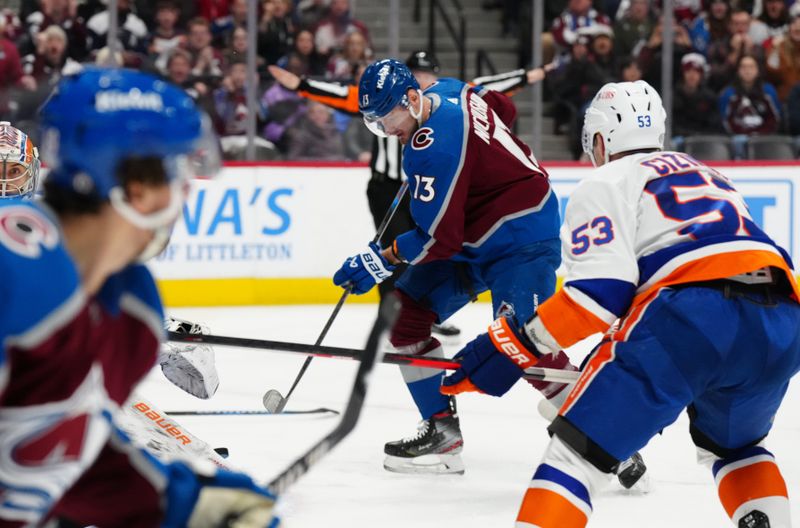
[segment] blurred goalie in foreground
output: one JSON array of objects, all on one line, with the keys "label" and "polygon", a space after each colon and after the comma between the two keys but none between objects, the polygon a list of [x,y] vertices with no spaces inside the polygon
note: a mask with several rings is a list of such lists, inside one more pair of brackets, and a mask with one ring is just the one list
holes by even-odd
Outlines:
[{"label": "blurred goalie in foreground", "polygon": [[[0,354],[0,448],[9,455],[0,467],[0,526],[38,525],[48,518],[79,526],[168,526],[213,527],[234,519],[248,527],[277,525],[272,516],[273,497],[242,474],[228,472],[199,461],[163,464],[132,444],[116,426],[113,415],[154,363],[164,331],[162,307],[153,278],[141,262],[161,248],[181,210],[189,177],[195,171],[208,176],[216,171],[215,143],[194,104],[183,92],[151,76],[132,71],[91,68],[63,80],[43,109],[42,157],[50,166],[42,204],[5,199],[0,205],[0,259],[7,276],[1,287],[7,314],[0,321],[3,348]],[[39,161],[27,160],[22,168],[34,182],[13,183],[17,195],[32,194]],[[8,142],[3,142],[4,169],[13,163]],[[16,153],[36,152],[27,141],[17,143]],[[8,173],[4,173],[3,189],[13,190]],[[6,124],[5,134],[22,134]]]}]

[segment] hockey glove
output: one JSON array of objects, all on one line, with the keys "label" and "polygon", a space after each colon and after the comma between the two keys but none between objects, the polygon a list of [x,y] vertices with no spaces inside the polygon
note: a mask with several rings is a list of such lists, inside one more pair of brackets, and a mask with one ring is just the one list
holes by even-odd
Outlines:
[{"label": "hockey glove", "polygon": [[488,333],[480,335],[457,354],[454,359],[461,361],[461,367],[449,376],[444,378],[440,391],[446,395],[453,395],[465,392],[478,392],[500,397],[506,393],[523,374],[525,369],[535,365],[541,355],[523,331],[517,328],[512,320],[502,317],[490,325]]},{"label": "hockey glove", "polygon": [[[172,383],[186,392],[198,398],[207,399],[214,395],[219,385],[219,378],[215,364],[214,352],[211,346],[202,344],[192,344],[164,343],[159,353],[159,362],[164,376]],[[165,322],[166,329],[173,332],[193,334],[207,334],[209,330],[198,324],[175,318],[168,318]]]},{"label": "hockey glove", "polygon": [[365,251],[346,260],[340,269],[334,274],[333,283],[346,289],[352,283],[352,293],[359,295],[368,292],[374,285],[382,282],[390,277],[395,268],[380,253],[381,249],[377,243],[371,242]]},{"label": "hockey glove", "polygon": [[256,485],[250,477],[244,474],[213,468],[206,470],[199,470],[197,461],[192,461],[192,468],[183,462],[174,462],[168,466],[167,509],[162,526],[166,528],[186,527],[191,528],[275,528],[279,526],[279,520],[272,514],[276,497],[264,489]]}]

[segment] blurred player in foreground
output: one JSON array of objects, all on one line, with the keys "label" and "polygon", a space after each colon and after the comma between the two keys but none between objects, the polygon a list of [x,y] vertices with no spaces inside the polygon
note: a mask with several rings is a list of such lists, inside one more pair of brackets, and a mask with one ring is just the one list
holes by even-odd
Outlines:
[{"label": "blurred player in foreground", "polygon": [[[181,211],[188,176],[195,169],[208,176],[214,169],[213,144],[192,101],[180,90],[153,77],[133,71],[90,68],[65,78],[43,108],[43,158],[50,166],[42,202],[4,200],[0,205],[0,257],[7,277],[2,286],[6,312],[0,323],[3,346],[0,356],[0,448],[7,454],[0,468],[0,526],[36,526],[50,519],[62,525],[212,527],[234,519],[248,527],[276,526],[272,516],[273,497],[242,474],[219,470],[207,462],[189,461],[164,464],[134,446],[114,424],[114,415],[155,362],[163,332],[163,311],[153,278],[140,262],[160,248]],[[26,162],[34,190],[37,164],[25,156],[33,146],[20,141],[16,154]],[[16,162],[5,151],[5,168]]]},{"label": "blurred player in foreground", "polygon": [[[402,307],[389,339],[401,351],[429,357],[444,357],[440,342],[431,336],[431,323],[444,321],[479,294],[490,289],[495,313],[524,321],[533,314],[537,302],[553,294],[560,257],[558,238],[558,203],[547,176],[526,145],[507,129],[516,112],[507,96],[453,79],[440,79],[423,91],[407,66],[391,58],[371,64],[361,77],[358,102],[368,128],[380,135],[396,136],[403,145],[403,168],[409,179],[413,229],[399,235],[386,249],[371,243],[363,252],[347,260],[333,278],[335,283],[360,295],[387,278],[400,261],[410,265],[395,285]],[[399,472],[464,473],[460,454],[463,442],[454,400],[439,393],[443,371],[401,366],[401,372],[423,419],[416,436],[385,444],[385,468]],[[564,384],[539,383],[537,388],[550,398],[563,392]],[[564,354],[546,363],[552,368],[572,368]]]},{"label": "blurred player in foreground", "polygon": [[606,334],[586,363],[581,376],[548,430],[554,435],[523,499],[516,525],[546,528],[585,527],[598,493],[616,467],[688,408],[690,431],[701,460],[711,467],[723,508],[738,528],[787,528],[791,527],[787,488],[772,454],[763,445],[791,378],[800,368],[800,307],[790,257],[753,222],[744,201],[727,177],[680,152],[663,152],[665,114],[658,93],[645,82],[605,84],[587,109],[582,146],[598,169],[580,183],[570,198],[561,235],[567,273],[564,288],[538,308],[536,315],[523,325],[510,318],[500,318],[459,354],[464,366],[443,381],[444,394],[476,391],[502,396],[525,369],[594,333],[603,332],[619,317],[619,328]]}]

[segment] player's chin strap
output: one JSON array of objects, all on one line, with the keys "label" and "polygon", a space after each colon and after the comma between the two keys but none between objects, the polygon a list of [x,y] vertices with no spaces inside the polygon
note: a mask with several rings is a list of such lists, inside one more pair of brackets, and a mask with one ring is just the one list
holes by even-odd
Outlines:
[{"label": "player's chin strap", "polygon": [[422,116],[423,118],[424,104],[424,97],[422,92],[420,89],[416,89],[418,93],[420,102],[418,111],[415,111],[412,105],[409,103],[408,109],[410,114],[417,122],[418,126],[421,126],[423,121]]},{"label": "player's chin strap", "polygon": [[112,206],[122,217],[135,226],[141,229],[153,231],[153,238],[141,253],[138,260],[144,262],[160,253],[168,243],[173,226],[181,211],[185,194],[185,182],[179,178],[170,183],[170,202],[166,207],[154,213],[144,214],[136,210],[127,200],[124,190],[120,187],[115,187],[110,190],[109,199]]}]

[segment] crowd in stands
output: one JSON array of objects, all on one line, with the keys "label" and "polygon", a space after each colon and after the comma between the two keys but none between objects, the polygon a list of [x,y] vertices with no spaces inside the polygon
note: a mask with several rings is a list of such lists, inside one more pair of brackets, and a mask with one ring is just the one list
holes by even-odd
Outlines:
[{"label": "crowd in stands", "polygon": [[335,115],[327,106],[310,103],[271,80],[266,65],[276,64],[300,76],[351,82],[357,69],[370,61],[372,54],[367,25],[351,16],[349,0],[259,0],[256,43],[258,83],[248,83],[246,61],[248,44],[247,19],[248,0],[118,0],[118,55],[111,58],[107,41],[110,14],[103,0],[20,0],[19,9],[0,9],[0,120],[11,120],[16,126],[36,134],[36,111],[62,76],[81,68],[86,64],[116,62],[128,67],[150,71],[184,88],[208,113],[220,137],[225,155],[234,159],[244,155],[248,90],[255,90],[259,154],[267,158],[330,160],[358,159],[358,154],[347,148],[350,117]]},{"label": "crowd in stands", "polygon": [[[800,0],[674,0],[672,145],[683,149],[687,142],[695,144],[699,135],[725,135],[715,141],[729,144],[731,157],[739,159],[748,157],[747,146],[755,136],[770,136],[775,144],[794,136],[795,157],[800,151]],[[544,37],[545,61],[554,60],[561,66],[547,80],[556,108],[557,127],[570,135],[575,158],[580,154],[579,138],[584,110],[597,90],[606,82],[644,79],[661,91],[663,19],[659,0],[554,0],[545,3],[548,32]],[[528,2],[517,0],[486,0],[483,5],[485,9],[502,8],[505,32],[521,32],[515,21],[522,26],[529,24],[525,11]]]},{"label": "crowd in stands", "polygon": [[[350,82],[373,57],[368,27],[351,15],[349,0],[259,0],[256,42],[258,83],[247,82],[247,0],[118,0],[118,56],[110,57],[107,40],[109,16],[105,0],[20,0],[19,9],[0,9],[0,120],[9,120],[34,134],[36,111],[60,77],[93,62],[116,60],[126,66],[154,72],[183,87],[210,115],[229,159],[244,155],[248,90],[255,89],[259,153],[267,158],[342,160],[363,160],[369,139],[359,121],[323,105],[311,103],[273,81],[266,66],[275,64],[299,76]],[[745,158],[754,135],[800,137],[800,0],[675,0],[672,144],[681,149],[700,135],[729,135],[732,157]],[[611,81],[644,79],[660,89],[663,27],[659,0],[548,0],[545,4],[548,32],[543,36],[546,61],[559,65],[546,79],[547,91],[555,103],[556,133],[567,133],[576,159],[580,154],[579,138],[583,112],[600,86]],[[529,2],[522,0],[485,0],[484,8],[502,8],[503,31],[529,39]]]}]

